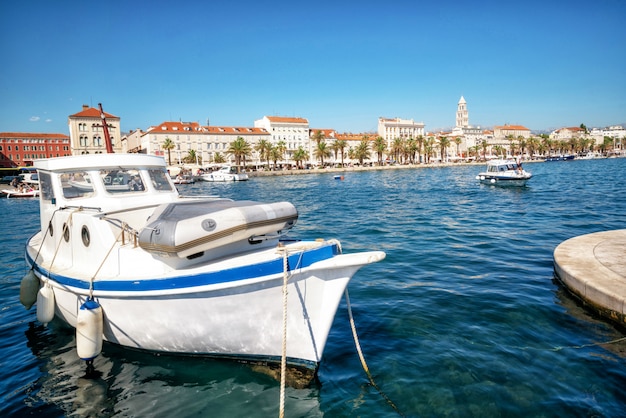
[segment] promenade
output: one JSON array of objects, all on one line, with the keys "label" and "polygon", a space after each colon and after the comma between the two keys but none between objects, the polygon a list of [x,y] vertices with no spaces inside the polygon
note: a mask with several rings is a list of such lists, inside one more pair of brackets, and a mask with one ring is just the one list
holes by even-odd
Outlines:
[{"label": "promenade", "polygon": [[568,239],[557,246],[554,252],[554,264],[555,272],[563,284],[573,293],[579,297],[599,314],[617,323],[621,326],[626,326],[626,229],[622,229],[588,234]]}]

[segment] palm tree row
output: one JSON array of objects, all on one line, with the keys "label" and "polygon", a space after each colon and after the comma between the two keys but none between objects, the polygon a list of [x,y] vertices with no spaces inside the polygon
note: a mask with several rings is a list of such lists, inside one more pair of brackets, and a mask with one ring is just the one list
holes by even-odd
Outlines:
[{"label": "palm tree row", "polygon": [[[448,151],[453,141],[456,146],[456,155],[460,156],[459,147],[461,143],[461,138],[450,139],[445,136],[436,137],[399,138],[393,139],[390,148],[380,135],[374,138],[365,134],[357,146],[346,150],[347,141],[338,139],[328,143],[321,130],[317,130],[312,137],[315,142],[312,155],[323,166],[333,153],[335,161],[340,157],[342,167],[346,155],[353,160],[357,160],[361,166],[365,160],[369,160],[373,151],[377,156],[377,164],[381,166],[385,164],[383,158],[385,154],[390,162],[405,163],[430,163],[432,157],[439,155],[442,162],[449,161]],[[598,150],[603,152],[616,146],[615,138],[605,137],[603,144],[596,146],[593,138],[572,138],[568,140],[552,140],[546,135],[527,138],[520,136],[516,138],[510,135],[505,138],[509,141],[509,155],[548,155],[570,153],[592,152]],[[275,170],[278,166],[278,161],[285,160],[287,149],[284,141],[273,144],[266,140],[262,140],[253,147],[242,137],[238,137],[230,145],[226,153],[235,158],[235,164],[245,166],[252,155],[253,149],[258,152],[261,163],[265,162],[269,170],[271,161]],[[488,149],[493,154],[504,157],[508,154],[506,147],[500,144],[490,145],[484,140],[479,144],[468,149],[468,156],[486,159]],[[296,167],[302,169],[305,161],[309,160],[309,152],[301,147],[286,157],[295,162]],[[183,158],[182,162],[203,164],[201,158],[194,150],[189,150],[187,156]],[[167,137],[161,147],[168,152],[168,164],[171,165],[171,152],[176,145]],[[217,152],[213,158],[215,163],[224,163],[226,158]]]}]

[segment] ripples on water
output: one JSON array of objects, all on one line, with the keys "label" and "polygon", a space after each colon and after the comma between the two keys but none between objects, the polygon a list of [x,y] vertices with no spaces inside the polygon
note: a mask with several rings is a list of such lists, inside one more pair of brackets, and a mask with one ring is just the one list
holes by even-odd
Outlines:
[{"label": "ripples on water", "polygon": [[[626,201],[623,190],[626,159],[527,164],[534,177],[526,188],[506,189],[476,184],[474,177],[481,167],[469,166],[346,173],[343,181],[334,180],[332,174],[255,178],[246,183],[181,185],[180,192],[269,201],[289,200],[299,209],[300,217],[292,238],[340,238],[345,252],[378,249],[388,252],[385,261],[363,268],[350,283],[351,303],[364,355],[377,384],[406,416],[591,416],[618,417],[626,410],[623,388],[626,381],[626,342],[598,345],[625,337],[623,333],[583,309],[553,279],[553,248],[570,237],[599,231],[624,228]],[[95,361],[98,376],[85,377],[84,365],[75,356],[73,331],[54,321],[47,329],[36,324],[34,311],[25,311],[18,300],[20,278],[24,274],[23,243],[38,227],[37,201],[0,201],[4,239],[1,270],[1,316],[2,402],[1,415],[42,414],[46,416],[278,416],[279,383],[246,365],[205,359],[149,355],[108,345]],[[286,416],[393,416],[398,415],[366,379],[353,344],[345,304],[341,302],[319,371],[319,382],[308,389],[287,389]]]}]

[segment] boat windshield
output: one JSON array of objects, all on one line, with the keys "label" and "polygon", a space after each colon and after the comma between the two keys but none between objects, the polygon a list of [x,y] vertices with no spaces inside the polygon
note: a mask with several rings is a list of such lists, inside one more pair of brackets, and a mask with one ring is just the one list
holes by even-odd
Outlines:
[{"label": "boat windshield", "polygon": [[141,192],[145,190],[139,171],[135,169],[120,168],[111,170],[109,169],[100,170],[99,174],[107,192],[112,193]]},{"label": "boat windshield", "polygon": [[160,170],[156,169],[148,170],[149,175],[153,185],[156,190],[161,191],[172,191],[172,187],[170,182],[168,179],[168,175],[165,169]]}]

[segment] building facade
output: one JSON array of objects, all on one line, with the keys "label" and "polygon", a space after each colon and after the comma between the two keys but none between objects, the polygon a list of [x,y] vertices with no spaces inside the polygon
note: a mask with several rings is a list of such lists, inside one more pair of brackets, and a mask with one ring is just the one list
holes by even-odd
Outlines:
[{"label": "building facade", "polygon": [[[234,164],[234,156],[228,154],[230,144],[239,137],[243,137],[252,149],[252,161],[246,161],[250,163],[261,161],[259,154],[255,149],[256,145],[262,140],[270,141],[270,135],[264,128],[248,127],[234,127],[202,126],[196,122],[164,122],[156,126],[150,127],[141,137],[140,151],[150,154],[163,156],[169,165],[181,164],[183,160],[195,153],[197,165],[207,165],[214,162],[218,153],[228,161]],[[169,140],[174,147],[170,150],[166,150],[163,145]]]},{"label": "building facade", "polygon": [[312,159],[313,152],[310,140],[310,133],[309,122],[306,118],[296,117],[265,116],[261,119],[254,121],[254,127],[263,129],[270,134],[269,141],[273,146],[281,142],[285,145],[286,151],[285,160],[292,160],[293,155],[296,150],[301,147],[308,152]]},{"label": "building facade", "polygon": [[[84,104],[82,110],[68,117],[68,121],[71,145],[73,155],[106,153],[106,149],[105,138],[100,110]],[[122,152],[120,118],[111,114],[104,112],[106,118],[108,130],[111,138],[114,152]]]},{"label": "building facade", "polygon": [[61,134],[31,133],[0,133],[0,167],[7,168],[23,166],[32,166],[35,159],[58,157],[71,155],[70,139],[67,135]]},{"label": "building facade", "polygon": [[421,136],[423,137],[425,133],[424,129],[426,125],[422,122],[415,122],[413,119],[407,120],[399,118],[389,118],[379,117],[377,134],[385,140],[388,149],[392,149],[392,144],[395,139],[407,139],[411,138],[416,139]]}]

